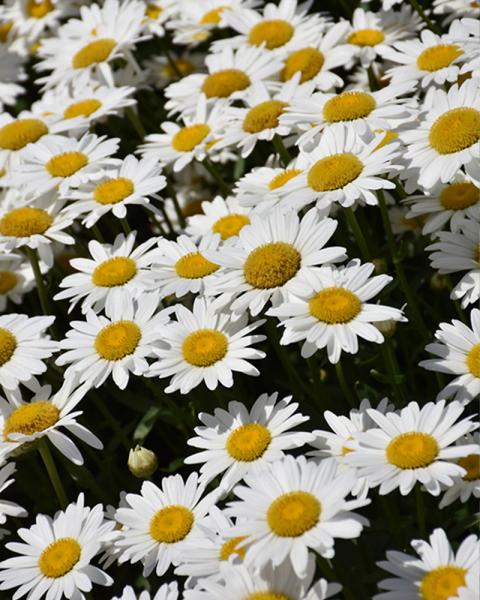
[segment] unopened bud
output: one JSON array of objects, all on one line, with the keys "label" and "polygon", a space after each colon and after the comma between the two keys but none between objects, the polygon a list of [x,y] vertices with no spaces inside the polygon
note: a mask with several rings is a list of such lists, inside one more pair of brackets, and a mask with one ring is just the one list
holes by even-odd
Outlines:
[{"label": "unopened bud", "polygon": [[375,258],[371,261],[374,265],[376,274],[382,274],[387,273],[387,261],[383,258]]},{"label": "unopened bud", "polygon": [[446,276],[439,273],[436,273],[431,276],[429,284],[432,290],[437,291],[441,291],[449,288],[448,279]]},{"label": "unopened bud", "polygon": [[129,453],[128,464],[129,470],[135,477],[142,478],[148,478],[155,472],[158,466],[158,460],[154,452],[143,447],[137,445],[135,449],[131,449]]},{"label": "unopened bud", "polygon": [[393,336],[396,330],[397,325],[396,321],[391,319],[387,320],[381,321],[375,323],[375,325],[380,332],[385,336],[383,337],[389,338]]}]

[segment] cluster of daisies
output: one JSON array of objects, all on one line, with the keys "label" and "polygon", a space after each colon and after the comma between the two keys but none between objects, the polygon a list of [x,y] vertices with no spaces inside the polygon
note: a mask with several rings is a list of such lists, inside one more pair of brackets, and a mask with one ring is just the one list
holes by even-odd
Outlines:
[{"label": "cluster of daisies", "polygon": [[[438,510],[480,497],[480,435],[473,408],[480,394],[480,4],[460,0],[436,0],[424,9],[416,2],[341,2],[352,14],[334,17],[309,1],[199,0],[5,0],[0,9],[0,382],[0,521],[18,524],[17,533],[1,529],[8,557],[0,562],[0,593],[12,598],[89,600],[92,596],[120,600],[320,600],[334,596],[349,599],[348,579],[334,568],[339,539],[360,545],[369,532],[368,505],[384,499],[390,516],[389,494],[415,495],[421,522],[423,496],[439,497]],[[130,468],[146,480],[134,494],[115,489],[118,506],[87,506],[83,490],[69,503],[54,456],[83,468],[83,452],[102,451],[104,442],[85,423],[91,407],[86,400],[114,404],[131,386],[140,386],[163,402],[180,422],[184,406],[202,423],[185,435],[187,445],[198,449],[183,460],[198,469],[152,477],[159,460],[143,447],[132,450]],[[449,540],[448,531],[438,527],[411,541],[412,555],[399,543],[378,566],[389,574],[377,583],[376,600],[474,600],[480,596],[480,540],[474,535]],[[303,363],[320,382],[322,365],[334,370],[350,410],[324,411],[318,398],[323,429],[303,430],[309,417],[292,390],[249,396],[238,383],[255,375],[263,392],[262,363],[273,352],[291,381],[304,385],[294,365]],[[436,273],[431,284],[448,291],[450,319],[430,333],[421,314],[429,309],[402,266],[404,238],[424,251]],[[375,351],[375,344],[389,368],[395,397],[357,401],[341,365],[349,355]],[[439,378],[437,398],[405,393],[391,337],[410,321],[425,339],[419,376]],[[38,451],[54,490],[51,515],[33,513],[34,525],[20,527],[29,509],[5,498],[25,474],[23,456]],[[115,596],[100,587],[116,585],[112,573],[131,562],[132,582]],[[386,274],[387,257],[378,257],[378,230],[387,241],[394,276]],[[195,401],[202,392],[214,410],[200,413]],[[393,307],[383,301],[393,288],[401,300]],[[166,422],[154,424],[160,439]],[[104,409],[117,430],[116,414]]]}]

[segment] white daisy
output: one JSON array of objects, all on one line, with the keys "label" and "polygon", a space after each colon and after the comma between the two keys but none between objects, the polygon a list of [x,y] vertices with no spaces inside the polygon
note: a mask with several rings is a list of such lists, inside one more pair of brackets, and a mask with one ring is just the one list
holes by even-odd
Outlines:
[{"label": "white daisy", "polygon": [[445,22],[447,23],[454,19],[463,16],[468,17],[475,21],[480,17],[480,5],[477,6],[478,3],[470,0],[433,0],[433,10],[434,14],[443,15],[447,15]]},{"label": "white daisy", "polygon": [[193,237],[198,238],[202,238],[213,233],[218,233],[222,241],[231,240],[237,236],[242,228],[250,223],[249,214],[250,210],[240,205],[239,200],[237,196],[231,196],[225,199],[221,196],[217,196],[211,201],[205,201],[201,203],[201,214],[191,216],[187,218],[186,232]]},{"label": "white daisy", "polygon": [[34,286],[34,276],[30,265],[21,255],[13,253],[0,255],[0,312],[4,312],[7,306],[8,300],[16,304],[21,304],[24,294],[29,292]]},{"label": "white daisy", "polygon": [[126,494],[127,507],[118,509],[114,518],[123,525],[121,539],[115,543],[122,551],[119,563],[142,561],[144,575],[148,576],[153,571],[159,576],[163,575],[171,565],[178,565],[181,561],[182,552],[187,542],[196,540],[200,535],[199,527],[208,511],[215,502],[216,494],[210,493],[202,499],[204,488],[198,481],[198,473],[192,473],[185,482],[179,474],[163,478],[160,488],[148,481],[143,483],[140,494]]},{"label": "white daisy", "polygon": [[454,480],[454,484],[446,490],[439,504],[439,508],[443,508],[450,505],[458,499],[463,503],[467,502],[471,497],[476,498],[480,498],[480,433],[476,431],[473,435],[468,434],[456,442],[457,445],[468,444],[477,444],[477,451],[465,457],[458,459],[458,464],[466,470],[466,474]]},{"label": "white daisy", "polygon": [[411,402],[399,412],[389,412],[385,414],[373,409],[366,411],[378,427],[362,432],[354,433],[354,441],[351,452],[345,456],[345,461],[359,468],[359,476],[366,477],[371,487],[379,486],[380,495],[387,494],[399,487],[401,495],[408,495],[418,481],[429,494],[437,496],[441,490],[441,485],[452,486],[455,477],[466,475],[466,469],[450,461],[469,455],[477,450],[476,445],[453,446],[455,441],[478,427],[478,423],[473,423],[471,415],[457,422],[464,409],[459,402],[453,401],[446,405],[442,400],[436,403],[429,402],[420,408],[416,402]]},{"label": "white daisy", "polygon": [[308,574],[308,549],[313,550],[326,558],[334,557],[334,538],[352,539],[358,537],[367,521],[362,517],[350,511],[370,503],[369,499],[346,500],[356,480],[352,472],[338,473],[335,459],[325,459],[320,465],[301,456],[297,458],[286,456],[283,460],[270,464],[260,473],[249,473],[245,478],[246,486],[238,485],[233,491],[241,500],[229,503],[229,514],[237,518],[237,522],[230,532],[231,536],[247,536],[246,542],[251,542],[246,551],[244,565],[259,568],[271,561],[274,567],[286,561],[290,562],[296,575],[301,579]]},{"label": "white daisy", "polygon": [[285,328],[280,344],[285,345],[304,340],[301,352],[303,358],[312,356],[317,350],[326,347],[330,362],[337,363],[340,359],[342,351],[354,354],[358,353],[358,337],[377,343],[383,343],[384,338],[380,330],[373,324],[386,320],[407,321],[400,309],[368,302],[384,288],[393,278],[387,275],[371,276],[375,268],[373,263],[362,264],[358,259],[354,259],[345,266],[339,267],[330,266],[317,269],[310,275],[311,288],[308,292],[269,310],[267,314],[278,317]]},{"label": "white daisy", "polygon": [[91,310],[86,311],[86,321],[73,321],[69,324],[73,327],[66,333],[66,338],[59,343],[60,348],[65,350],[57,359],[57,365],[71,364],[64,373],[66,378],[77,374],[81,383],[86,382],[92,387],[99,388],[111,374],[114,381],[121,390],[128,385],[130,371],[135,375],[142,375],[150,368],[145,357],[154,356],[154,348],[160,344],[164,334],[162,329],[168,320],[167,310],[156,313],[159,301],[157,293],[145,293],[136,301],[114,304],[110,318],[96,314]]},{"label": "white daisy", "polygon": [[25,59],[18,54],[12,51],[9,47],[0,42],[0,112],[4,110],[6,105],[11,106],[15,104],[18,96],[22,95],[25,91],[24,87],[19,83],[27,78],[23,67]]},{"label": "white daisy", "polygon": [[146,3],[143,22],[143,28],[146,33],[161,37],[165,36],[165,26],[167,22],[177,15],[179,11],[179,4],[177,0],[148,0]]},{"label": "white daisy", "polygon": [[421,361],[418,366],[434,371],[457,375],[438,395],[436,399],[447,399],[453,395],[455,400],[466,402],[477,399],[480,395],[480,309],[472,308],[470,315],[471,327],[455,319],[450,323],[441,323],[435,334],[437,341],[426,346],[426,350],[437,357]]},{"label": "white daisy", "polygon": [[131,586],[126,586],[123,591],[121,596],[116,596],[111,599],[114,600],[178,600],[178,586],[176,581],[170,583],[165,583],[159,587],[158,590],[152,597],[148,591],[143,591],[137,595]]},{"label": "white daisy", "polygon": [[59,598],[68,597],[86,600],[85,592],[92,590],[92,584],[107,586],[113,583],[112,578],[92,563],[95,556],[99,553],[103,541],[109,537],[113,524],[104,520],[103,505],[99,504],[91,508],[84,506],[84,495],[80,494],[76,502],[72,503],[63,511],[57,512],[53,518],[43,514],[36,515],[36,523],[29,528],[20,528],[17,532],[23,543],[11,542],[6,544],[6,548],[19,555],[0,562],[0,590],[18,589],[11,598],[19,598],[28,593],[31,598]]},{"label": "white daisy", "polygon": [[292,396],[278,400],[278,392],[270,395],[264,393],[258,397],[250,410],[241,402],[229,402],[227,410],[216,409],[213,415],[201,412],[198,416],[203,425],[194,429],[198,437],[190,438],[186,443],[202,450],[184,459],[187,464],[202,464],[200,471],[202,480],[208,482],[223,473],[219,486],[227,492],[250,471],[257,472],[268,464],[285,456],[284,451],[300,447],[314,440],[313,434],[290,429],[310,419],[297,411],[299,404],[294,402],[290,403]]},{"label": "white daisy", "polygon": [[[16,503],[0,497],[0,524],[4,525],[8,517],[23,517],[27,516],[27,511]],[[15,464],[11,462],[0,468],[0,494],[3,494],[7,488],[11,486],[14,482],[14,478],[8,479],[16,472]]]},{"label": "white daisy", "polygon": [[464,539],[455,553],[443,529],[436,528],[430,536],[428,542],[421,540],[414,540],[410,543],[418,556],[413,556],[402,552],[392,551],[387,551],[387,561],[380,561],[377,565],[395,577],[378,582],[379,588],[384,591],[374,596],[374,600],[416,600],[420,597],[426,600],[445,600],[459,597],[457,593],[461,587],[465,586],[467,576],[477,571],[480,558],[480,546],[477,536],[471,535]]},{"label": "white daisy", "polygon": [[233,321],[230,313],[220,313],[204,298],[195,298],[192,311],[180,304],[174,305],[177,321],[165,326],[162,332],[162,341],[168,345],[169,349],[157,349],[156,354],[160,360],[149,368],[148,376],[172,377],[169,384],[165,389],[166,394],[178,390],[184,395],[204,381],[208,389],[213,390],[220,384],[225,387],[233,387],[233,372],[237,371],[250,375],[259,375],[259,371],[249,361],[265,358],[265,353],[250,346],[266,339],[264,335],[252,334],[252,332],[263,324],[265,320],[260,320],[248,325],[248,318],[246,314]]}]

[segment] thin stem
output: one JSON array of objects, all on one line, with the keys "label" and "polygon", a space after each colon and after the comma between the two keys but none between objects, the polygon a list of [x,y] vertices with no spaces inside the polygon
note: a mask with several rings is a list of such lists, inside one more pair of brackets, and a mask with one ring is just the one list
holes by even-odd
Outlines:
[{"label": "thin stem", "polygon": [[139,117],[135,111],[130,107],[126,107],[126,114],[131,123],[139,137],[142,142],[146,135],[145,128],[141,122]]},{"label": "thin stem", "polygon": [[204,158],[206,159],[202,163],[213,178],[214,178],[223,194],[227,196],[231,194],[231,187],[227,184],[218,170],[208,158]]},{"label": "thin stem", "polygon": [[375,91],[379,89],[379,84],[376,76],[373,69],[372,65],[370,65],[367,70],[369,85],[371,91]]},{"label": "thin stem", "polygon": [[[43,314],[47,316],[50,316],[55,314],[51,307],[48,294],[40,267],[37,250],[26,246],[26,252],[30,262],[34,275],[36,283],[36,288]],[[53,338],[58,339],[58,333],[53,323],[50,328],[50,330]]]},{"label": "thin stem", "polygon": [[120,219],[121,225],[124,232],[127,237],[131,232],[131,229],[129,224],[126,218],[125,217]]},{"label": "thin stem", "polygon": [[335,369],[338,380],[343,394],[347,400],[350,407],[352,408],[356,408],[357,404],[348,384],[346,380],[343,368],[341,361],[338,361],[335,365]]},{"label": "thin stem", "polygon": [[347,207],[345,211],[347,221],[350,228],[360,249],[363,259],[368,261],[371,260],[371,255],[368,246],[368,244],[360,226],[359,225],[355,213],[351,207]]},{"label": "thin stem", "polygon": [[431,30],[436,34],[441,35],[442,33],[441,29],[428,17],[421,6],[417,0],[409,0],[409,2],[413,8],[418,14],[428,27]]},{"label": "thin stem", "polygon": [[38,448],[49,477],[55,492],[60,505],[63,510],[68,506],[68,500],[59,476],[54,460],[47,442],[45,438],[40,440]]},{"label": "thin stem", "polygon": [[101,243],[105,243],[105,240],[98,226],[99,225],[94,224],[91,228],[93,233],[94,233],[96,239]]},{"label": "thin stem", "polygon": [[277,134],[275,134],[272,140],[273,145],[276,152],[279,156],[282,163],[285,168],[288,165],[291,159],[290,155],[284,144],[282,138]]},{"label": "thin stem", "polygon": [[419,532],[420,537],[425,538],[426,536],[425,508],[424,501],[419,482],[415,486],[415,495],[416,505],[417,517]]},{"label": "thin stem", "polygon": [[378,496],[384,512],[386,516],[389,523],[390,531],[393,533],[395,540],[399,547],[403,547],[404,543],[403,537],[401,532],[400,525],[401,521],[399,517],[397,508],[393,497],[389,497],[382,495]]},{"label": "thin stem", "polygon": [[403,407],[408,401],[407,393],[402,383],[398,381],[401,375],[395,353],[393,350],[391,342],[389,339],[385,339],[384,343],[381,345],[381,349],[385,363],[391,379],[393,388],[394,388],[397,402],[397,406]]}]

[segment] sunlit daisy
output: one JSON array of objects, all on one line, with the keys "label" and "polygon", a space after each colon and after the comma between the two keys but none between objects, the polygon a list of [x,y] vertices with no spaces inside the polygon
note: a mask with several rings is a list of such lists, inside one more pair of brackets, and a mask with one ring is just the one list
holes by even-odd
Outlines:
[{"label": "sunlit daisy", "polygon": [[435,334],[437,341],[426,346],[426,350],[437,357],[419,362],[419,366],[432,371],[437,371],[449,374],[457,375],[438,395],[437,399],[448,398],[453,396],[455,400],[463,401],[476,400],[480,395],[480,309],[472,308],[470,315],[471,325],[470,327],[458,320],[453,319],[451,323],[441,323]]},{"label": "sunlit daisy", "polygon": [[240,205],[238,197],[232,196],[225,199],[221,196],[217,196],[211,201],[206,201],[201,204],[202,213],[197,215],[193,215],[187,218],[186,232],[193,237],[203,237],[212,233],[218,233],[223,241],[231,239],[236,237],[244,226],[250,224],[249,209]]},{"label": "sunlit daisy", "polygon": [[444,531],[438,528],[430,536],[428,542],[423,540],[414,540],[410,543],[418,556],[396,551],[388,551],[386,555],[387,559],[377,564],[394,577],[380,581],[378,585],[382,592],[374,596],[374,600],[416,600],[420,597],[425,600],[446,600],[460,597],[457,593],[461,587],[465,586],[468,574],[477,571],[478,563],[480,559],[480,545],[477,536],[471,535],[463,540],[455,553]]},{"label": "sunlit daisy", "polygon": [[308,549],[313,550],[326,558],[334,557],[334,538],[352,539],[358,537],[367,521],[352,510],[369,504],[369,499],[346,500],[356,480],[352,472],[338,473],[335,459],[326,459],[319,464],[301,457],[286,456],[283,460],[268,465],[261,473],[250,473],[245,476],[245,486],[239,485],[234,488],[234,492],[240,499],[229,504],[229,514],[237,518],[236,525],[231,529],[230,536],[246,536],[246,541],[251,542],[246,551],[244,565],[258,568],[271,561],[273,566],[278,566],[286,560],[290,562],[296,575],[303,579],[308,573]]},{"label": "sunlit daisy", "polygon": [[8,300],[16,304],[21,304],[24,294],[30,291],[34,286],[34,278],[30,264],[23,259],[21,255],[13,253],[0,255],[0,312],[4,312],[7,306]]},{"label": "sunlit daisy", "polygon": [[[23,517],[27,515],[27,511],[16,503],[0,497],[0,523],[1,525],[5,524],[7,517]],[[14,462],[11,462],[1,468],[0,469],[0,495],[3,495],[6,489],[14,483],[12,476],[16,471]]]},{"label": "sunlit daisy", "polygon": [[466,470],[458,464],[450,461],[467,456],[477,450],[476,445],[452,445],[455,441],[478,427],[478,423],[471,422],[473,417],[469,416],[457,421],[463,411],[463,407],[459,402],[453,401],[446,405],[444,400],[435,403],[429,402],[420,408],[416,402],[411,402],[398,413],[388,412],[384,414],[374,409],[368,409],[368,414],[378,427],[367,431],[354,433],[354,441],[351,452],[345,456],[345,461],[359,468],[359,475],[367,478],[371,487],[379,486],[380,495],[388,494],[398,487],[402,495],[408,495],[418,481],[424,488],[430,494],[437,496],[441,490],[441,485],[452,486],[455,478],[466,474]]},{"label": "sunlit daisy", "polygon": [[137,595],[131,586],[126,586],[123,591],[121,596],[115,596],[112,600],[178,600],[178,586],[176,581],[169,583],[165,583],[159,587],[158,590],[152,597],[148,591],[143,591]]},{"label": "sunlit daisy", "polygon": [[453,485],[446,490],[439,504],[439,508],[443,508],[451,504],[458,499],[463,503],[467,502],[471,497],[476,498],[480,498],[480,433],[476,432],[472,435],[468,434],[461,439],[456,441],[457,445],[468,444],[477,444],[477,451],[465,457],[458,459],[458,463],[467,471],[463,476],[455,479]]},{"label": "sunlit daisy", "polygon": [[188,444],[202,450],[184,459],[187,464],[202,464],[200,469],[201,479],[208,482],[223,473],[219,486],[228,491],[249,472],[261,469],[267,464],[284,457],[284,450],[300,447],[314,439],[313,434],[290,429],[310,419],[297,411],[299,403],[291,402],[291,396],[278,400],[278,393],[260,395],[250,410],[241,402],[230,402],[227,410],[216,409],[213,415],[200,412],[199,417],[203,425],[194,429],[197,436],[188,440]]},{"label": "sunlit daisy", "polygon": [[43,514],[38,514],[34,525],[29,528],[20,528],[17,532],[23,543],[9,542],[5,547],[18,555],[0,562],[0,590],[19,588],[12,597],[18,598],[28,593],[31,598],[58,598],[69,597],[86,600],[85,592],[89,592],[94,584],[106,586],[113,584],[112,578],[92,563],[95,556],[99,553],[103,541],[107,539],[114,524],[104,520],[104,513],[101,503],[91,508],[84,506],[84,495],[80,494],[76,502],[70,503],[64,511],[57,512],[53,518]]}]

